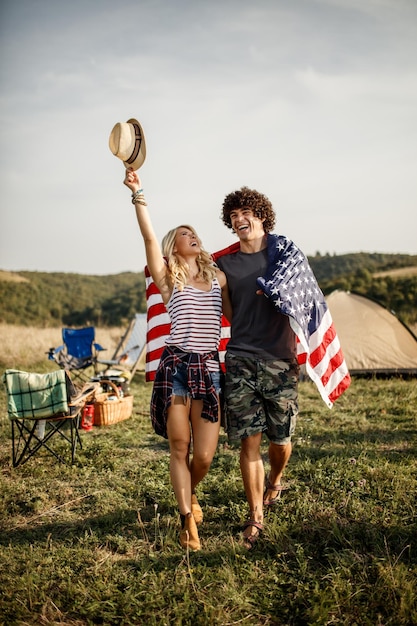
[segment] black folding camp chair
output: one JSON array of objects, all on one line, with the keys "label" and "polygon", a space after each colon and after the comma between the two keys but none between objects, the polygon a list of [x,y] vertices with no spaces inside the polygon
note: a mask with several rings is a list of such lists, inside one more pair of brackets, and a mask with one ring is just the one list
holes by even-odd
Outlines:
[{"label": "black folding camp chair", "polygon": [[80,417],[85,404],[93,399],[99,388],[98,383],[87,383],[81,390],[77,390],[71,380],[68,373],[64,370],[43,374],[32,373],[16,370],[6,370],[3,377],[7,392],[7,408],[12,430],[12,459],[14,467],[24,464],[38,452],[45,451],[55,457],[58,461],[68,464],[74,464],[77,445],[82,446],[79,430]]},{"label": "black folding camp chair", "polygon": [[63,344],[56,348],[50,348],[48,355],[49,360],[53,360],[63,369],[69,370],[75,378],[85,381],[89,380],[90,376],[86,373],[87,368],[93,367],[94,372],[96,373],[98,354],[105,349],[99,344],[95,342],[95,328],[92,326],[77,329],[63,328],[62,333]]}]

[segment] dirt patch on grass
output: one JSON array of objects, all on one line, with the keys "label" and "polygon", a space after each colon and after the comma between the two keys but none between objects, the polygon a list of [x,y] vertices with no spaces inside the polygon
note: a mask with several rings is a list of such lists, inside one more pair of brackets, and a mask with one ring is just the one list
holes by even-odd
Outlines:
[{"label": "dirt patch on grass", "polygon": [[23,277],[16,273],[8,271],[2,270],[0,270],[0,281],[7,282],[29,282],[29,280]]},{"label": "dirt patch on grass", "polygon": [[373,273],[374,278],[392,277],[394,278],[398,277],[411,276],[417,275],[417,266],[410,266],[387,271]]}]

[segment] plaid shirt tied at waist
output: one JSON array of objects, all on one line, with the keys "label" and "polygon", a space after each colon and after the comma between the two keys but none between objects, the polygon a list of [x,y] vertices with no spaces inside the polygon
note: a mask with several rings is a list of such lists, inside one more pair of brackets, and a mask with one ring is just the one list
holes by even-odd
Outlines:
[{"label": "plaid shirt tied at waist", "polygon": [[202,354],[185,352],[176,347],[166,346],[163,353],[155,376],[150,405],[152,426],[156,434],[168,438],[166,426],[168,409],[171,403],[173,384],[172,380],[178,366],[184,362],[187,366],[187,384],[191,398],[197,400],[203,400],[202,418],[214,423],[218,421],[218,397],[207,367],[207,360],[219,360],[218,351]]}]

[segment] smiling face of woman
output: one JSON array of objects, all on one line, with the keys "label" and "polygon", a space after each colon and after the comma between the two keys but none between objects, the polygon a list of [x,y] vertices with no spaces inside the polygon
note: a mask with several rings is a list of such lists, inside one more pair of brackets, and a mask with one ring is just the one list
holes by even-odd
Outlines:
[{"label": "smiling face of woman", "polygon": [[182,226],[177,228],[174,247],[173,252],[181,256],[185,257],[191,254],[199,254],[201,249],[201,243],[196,233],[190,227]]}]

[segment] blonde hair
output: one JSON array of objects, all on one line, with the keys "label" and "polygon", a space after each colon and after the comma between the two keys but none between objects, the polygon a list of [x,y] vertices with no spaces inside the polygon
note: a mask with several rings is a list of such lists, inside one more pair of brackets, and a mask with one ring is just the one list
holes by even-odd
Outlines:
[{"label": "blonde hair", "polygon": [[169,277],[171,284],[175,286],[182,291],[187,282],[189,271],[189,266],[181,257],[177,256],[174,250],[178,229],[185,228],[191,231],[198,241],[200,248],[200,253],[196,260],[198,270],[197,277],[210,284],[216,274],[216,270],[211,257],[208,252],[204,250],[202,243],[194,228],[189,225],[180,225],[167,233],[164,237],[161,244],[162,252],[167,260]]}]

